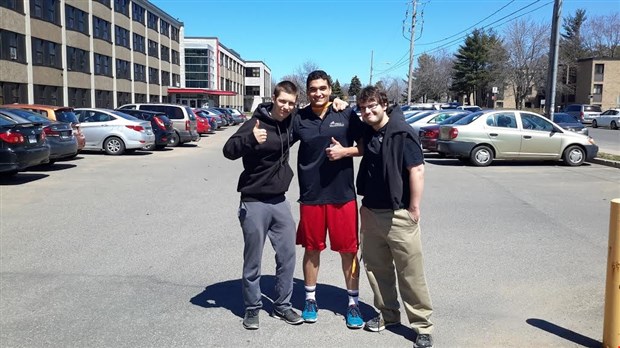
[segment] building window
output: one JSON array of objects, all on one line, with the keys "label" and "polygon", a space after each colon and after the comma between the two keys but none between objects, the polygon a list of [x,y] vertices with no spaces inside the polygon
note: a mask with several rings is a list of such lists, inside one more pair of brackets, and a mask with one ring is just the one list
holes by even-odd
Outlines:
[{"label": "building window", "polygon": [[145,66],[140,64],[134,63],[134,80],[137,81],[146,82],[146,74],[145,70],[146,68]]},{"label": "building window", "polygon": [[115,41],[116,45],[122,46],[128,48],[130,48],[130,44],[129,31],[121,27],[117,26],[115,26]]},{"label": "building window", "polygon": [[153,57],[158,58],[159,56],[159,50],[158,43],[155,41],[149,39],[148,42],[148,55]]},{"label": "building window", "polygon": [[93,36],[96,38],[111,42],[110,22],[95,16],[93,16]]},{"label": "building window", "polygon": [[138,52],[145,53],[145,38],[142,36],[138,34],[134,33],[133,36],[133,50]]},{"label": "building window", "polygon": [[250,68],[246,68],[245,77],[260,77],[260,68],[256,67],[248,67]]},{"label": "building window", "polygon": [[602,95],[603,91],[603,85],[601,84],[594,84],[593,87],[593,94],[596,95]]},{"label": "building window", "polygon": [[9,31],[4,30],[0,30],[0,60],[6,60],[13,61],[21,63],[26,63],[25,36],[21,34]]},{"label": "building window", "polygon": [[100,3],[106,6],[106,7],[111,8],[111,1],[109,0],[95,0],[95,1]]},{"label": "building window", "polygon": [[179,29],[175,27],[172,27],[171,30],[171,37],[173,41],[179,42]]},{"label": "building window", "polygon": [[34,103],[39,104],[59,106],[63,105],[62,86],[33,85],[34,97]]},{"label": "building window", "polygon": [[162,71],[161,74],[161,85],[164,86],[170,86],[170,72],[166,71]]},{"label": "building window", "polygon": [[95,90],[95,107],[98,108],[106,108],[111,109],[113,108],[112,91],[102,90]]},{"label": "building window", "polygon": [[144,25],[145,21],[145,9],[139,5],[134,1],[133,3],[132,1],[132,19],[135,21],[140,23]]},{"label": "building window", "polygon": [[594,71],[594,81],[599,82],[605,81],[604,80],[604,64],[595,64]]},{"label": "building window", "polygon": [[30,12],[31,17],[59,25],[60,24],[59,7],[60,0],[31,0],[30,3],[31,14]]},{"label": "building window", "polygon": [[24,1],[22,0],[0,0],[0,7],[3,7],[17,12],[23,14],[24,12]]},{"label": "building window", "polygon": [[117,12],[123,14],[128,17],[129,17],[129,0],[114,0],[114,8],[115,12]]},{"label": "building window", "polygon": [[172,63],[178,65],[179,65],[180,60],[179,56],[179,52],[173,49],[172,50]]},{"label": "building window", "polygon": [[28,103],[27,88],[27,84],[12,83],[6,82],[0,82],[0,105],[4,104],[19,103]]},{"label": "building window", "polygon": [[87,35],[89,34],[88,27],[89,29],[88,22],[88,14],[80,9],[73,7],[69,5],[65,5],[66,29],[76,31],[83,33]]},{"label": "building window", "polygon": [[158,28],[157,27],[159,19],[159,17],[149,11],[148,14],[148,28],[152,29],[156,31],[157,31]]},{"label": "building window", "polygon": [[131,80],[131,75],[130,62],[125,60],[120,59],[116,59],[116,78],[119,79],[124,79]]},{"label": "building window", "polygon": [[135,103],[146,103],[146,94],[135,93]]},{"label": "building window", "polygon": [[151,84],[159,84],[159,70],[155,68],[149,68],[149,81],[147,81]]},{"label": "building window", "polygon": [[164,61],[169,62],[170,60],[170,49],[167,47],[163,45],[161,45],[161,60]]},{"label": "building window", "polygon": [[251,96],[260,96],[260,86],[246,86],[246,93],[244,94]]},{"label": "building window", "polygon": [[44,66],[56,68],[62,68],[61,61],[61,44],[49,41],[36,38],[32,38],[33,65]]},{"label": "building window", "polygon": [[86,73],[90,73],[89,52],[75,47],[67,46],[66,50],[67,70]]},{"label": "building window", "polygon": [[131,103],[131,93],[125,92],[117,92],[117,105],[120,106]]},{"label": "building window", "polygon": [[108,56],[95,53],[94,55],[95,65],[95,75],[100,75],[112,77],[112,58]]},{"label": "building window", "polygon": [[170,37],[170,24],[162,19],[160,19],[160,33],[168,37]]},{"label": "building window", "polygon": [[180,76],[181,75],[172,73],[172,83],[171,85],[175,87],[180,87]]},{"label": "building window", "polygon": [[149,103],[159,103],[159,96],[157,95],[150,95],[149,98]]},{"label": "building window", "polygon": [[90,89],[74,88],[68,88],[68,93],[69,105],[76,108],[81,107],[91,107],[91,96]]}]

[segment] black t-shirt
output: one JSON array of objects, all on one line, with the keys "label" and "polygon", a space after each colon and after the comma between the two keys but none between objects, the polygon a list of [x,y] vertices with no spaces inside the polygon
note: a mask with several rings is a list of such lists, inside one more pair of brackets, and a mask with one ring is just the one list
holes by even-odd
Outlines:
[{"label": "black t-shirt", "polygon": [[[386,126],[375,132],[367,132],[364,137],[364,155],[365,159],[368,163],[368,169],[366,181],[366,186],[364,189],[365,195],[362,200],[363,206],[374,209],[392,209],[392,201],[388,186],[388,182],[384,176],[384,170],[383,159],[381,153]],[[419,145],[412,139],[406,138],[404,145],[401,178],[403,181],[403,194],[401,201],[400,208],[404,209],[408,208],[410,201],[409,172],[407,167],[424,163],[423,153]]]},{"label": "black t-shirt", "polygon": [[336,112],[330,107],[323,119],[314,114],[310,106],[300,110],[293,120],[293,141],[300,141],[298,153],[298,178],[300,189],[300,195],[299,202],[305,204],[335,204],[348,202],[356,198],[354,184],[353,159],[349,157],[334,161],[329,160],[325,151],[331,144],[331,138],[334,137],[344,147],[354,146],[356,141],[361,139],[363,130],[366,126],[350,107],[340,112]]}]

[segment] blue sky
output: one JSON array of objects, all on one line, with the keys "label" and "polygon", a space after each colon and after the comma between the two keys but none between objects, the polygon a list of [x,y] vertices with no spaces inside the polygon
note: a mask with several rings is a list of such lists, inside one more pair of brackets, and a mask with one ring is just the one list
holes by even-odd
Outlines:
[{"label": "blue sky", "polygon": [[[411,1],[395,0],[150,0],[157,6],[185,24],[185,36],[197,36],[218,37],[222,44],[236,51],[246,60],[261,60],[269,66],[276,80],[293,73],[306,62],[311,61],[343,84],[349,83],[354,75],[358,76],[364,85],[369,82],[371,51],[374,51],[373,83],[382,77],[405,77],[408,71],[409,35],[406,30],[403,36],[403,23],[407,12],[410,26]],[[506,21],[521,14],[536,21],[550,23],[553,7],[553,0],[480,0],[476,1],[458,0],[418,0],[418,21],[414,51],[416,55],[443,47],[450,52],[456,51],[466,35],[475,27],[492,26],[500,33],[506,26]],[[585,8],[587,15],[598,15],[620,11],[620,0],[563,0],[562,16],[573,14],[577,8]],[[510,17],[510,14],[529,5]]]}]

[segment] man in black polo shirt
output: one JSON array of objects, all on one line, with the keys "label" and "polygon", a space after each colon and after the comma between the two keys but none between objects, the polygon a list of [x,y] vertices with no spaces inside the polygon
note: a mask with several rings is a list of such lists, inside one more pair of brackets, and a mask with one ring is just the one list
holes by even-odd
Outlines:
[{"label": "man in black polo shirt", "polygon": [[326,235],[329,231],[330,248],[341,255],[342,265],[349,298],[346,317],[346,325],[350,328],[361,328],[364,324],[358,308],[359,281],[359,268],[357,264],[358,238],[357,207],[354,183],[353,156],[359,156],[359,150],[353,144],[361,138],[362,130],[365,126],[350,107],[338,112],[332,107],[329,98],[331,94],[331,79],[324,71],[318,70],[309,74],[306,87],[310,105],[300,110],[293,122],[293,131],[294,141],[299,140],[298,161],[298,176],[300,188],[300,220],[297,233],[297,243],[305,248],[303,264],[306,300],[302,316],[305,321],[311,323],[316,322],[318,318],[318,309],[315,293],[320,261],[320,252],[326,248]]},{"label": "man in black polo shirt", "polygon": [[361,248],[368,279],[374,294],[374,304],[381,314],[365,323],[365,329],[372,331],[381,331],[387,326],[400,324],[400,314],[396,286],[398,278],[398,287],[410,325],[418,335],[413,347],[432,347],[431,333],[433,325],[429,319],[432,313],[432,305],[424,273],[420,226],[420,205],[424,183],[424,162],[422,150],[412,128],[405,122],[401,109],[397,106],[389,110],[386,94],[371,86],[362,89],[357,101],[363,120],[372,127],[365,132],[363,138],[364,148],[357,179],[358,194],[363,195],[361,213]]}]

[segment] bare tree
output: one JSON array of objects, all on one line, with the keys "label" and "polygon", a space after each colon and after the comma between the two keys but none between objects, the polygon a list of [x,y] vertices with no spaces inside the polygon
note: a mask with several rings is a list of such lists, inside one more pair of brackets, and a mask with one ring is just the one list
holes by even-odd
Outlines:
[{"label": "bare tree", "polygon": [[299,90],[298,105],[304,105],[308,103],[306,91],[306,81],[307,77],[311,72],[319,69],[319,66],[315,63],[311,61],[307,61],[300,65],[293,74],[286,75],[281,79],[291,81],[296,84]]},{"label": "bare tree", "polygon": [[535,88],[544,90],[544,83],[547,66],[547,55],[548,47],[545,43],[549,42],[549,37],[550,28],[548,24],[538,24],[530,20],[518,20],[513,22],[506,28],[504,46],[508,57],[508,61],[506,69],[507,81],[512,87],[514,95],[516,107],[521,110],[525,105],[526,99],[531,96]]},{"label": "bare tree", "polygon": [[590,17],[585,23],[583,37],[586,48],[593,53],[593,55],[600,57],[606,57],[615,58],[620,57],[620,30],[618,26],[620,22],[620,12],[613,12],[606,15],[594,16]]},{"label": "bare tree", "polygon": [[381,77],[380,82],[384,89],[388,97],[389,103],[403,103],[403,95],[407,89],[407,85],[403,79],[391,76]]}]

